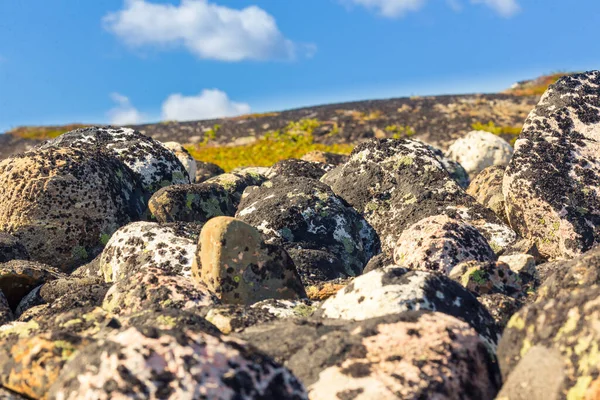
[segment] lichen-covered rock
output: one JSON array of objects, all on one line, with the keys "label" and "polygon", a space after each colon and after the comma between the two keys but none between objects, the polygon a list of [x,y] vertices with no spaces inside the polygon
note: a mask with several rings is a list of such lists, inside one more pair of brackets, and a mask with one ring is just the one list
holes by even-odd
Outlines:
[{"label": "lichen-covered rock", "polygon": [[469,224],[459,220],[455,220],[445,215],[439,215],[426,218],[414,224],[403,231],[394,250],[394,260],[396,264],[411,269],[430,270],[439,272],[448,275],[457,264],[468,261],[478,261],[483,262],[496,260],[496,255],[480,232]]},{"label": "lichen-covered rock", "polygon": [[427,144],[427,145],[442,165],[446,170],[452,179],[454,179],[458,183],[461,188],[465,189],[469,186],[470,180],[468,173],[465,170],[460,163],[445,156],[441,150],[431,145]]},{"label": "lichen-covered rock", "polygon": [[0,387],[0,400],[27,400],[27,398],[3,388]]},{"label": "lichen-covered rock", "polygon": [[334,192],[345,200],[361,213],[377,232],[382,242],[382,250],[391,254],[403,230],[421,220],[434,215],[447,215],[452,218],[464,220],[477,228],[488,241],[491,247],[497,252],[503,249],[516,239],[516,234],[491,211],[477,203],[472,197],[468,196],[450,176],[429,146],[420,142],[409,140],[383,139],[385,140],[373,140],[359,144],[353,151],[350,159],[346,164],[331,171],[322,177],[321,181],[331,186]]},{"label": "lichen-covered rock", "polygon": [[256,173],[228,173],[224,174],[218,175],[205,181],[205,184],[215,184],[220,186],[226,190],[230,195],[231,200],[235,209],[237,209],[245,189],[250,186],[256,186],[260,185],[268,179],[264,175]]},{"label": "lichen-covered rock", "polygon": [[179,185],[173,185],[163,188],[155,193],[149,200],[149,209],[151,213],[158,222],[187,222],[204,223],[210,219],[217,216],[233,216],[236,212],[230,195],[226,189],[222,186],[214,183],[203,183],[201,184]]},{"label": "lichen-covered rock", "polygon": [[482,294],[477,297],[478,301],[486,308],[496,323],[500,331],[504,330],[513,314],[519,310],[523,306],[523,301],[514,297],[512,297],[502,293],[491,293],[489,294]]},{"label": "lichen-covered rock", "polygon": [[29,255],[26,248],[23,245],[18,239],[11,235],[0,231],[0,263],[4,263],[13,260],[29,260]]},{"label": "lichen-covered rock", "polygon": [[395,265],[392,255],[385,253],[380,253],[372,258],[367,264],[363,272],[365,274],[371,271],[381,269],[388,266]]},{"label": "lichen-covered rock", "polygon": [[[297,177],[277,177],[261,186],[246,190],[235,217],[257,227],[267,237],[267,243],[279,244],[290,251],[304,282],[308,283],[321,280],[359,275],[370,258],[379,251],[379,241],[376,233],[364,219],[355,210],[334,194],[328,186],[313,179]],[[302,252],[309,249],[309,256],[304,258]]]},{"label": "lichen-covered rock", "polygon": [[[184,328],[189,331],[205,333],[217,337],[221,336],[219,329],[200,315],[197,310],[186,310],[171,308],[150,308],[131,314],[118,316],[119,328],[140,327],[150,327],[162,330],[171,330],[176,331]],[[104,337],[110,337],[110,335],[104,335]]]},{"label": "lichen-covered rock", "polygon": [[207,334],[182,330],[176,332],[147,328],[129,328],[87,347],[79,352],[67,365],[52,388],[50,397],[67,400],[85,397],[97,399],[121,398],[176,399],[184,398],[231,399],[237,398],[254,399],[265,398],[298,400],[307,399],[303,386],[290,372],[259,352],[248,348],[243,342],[233,339],[224,340]]},{"label": "lichen-covered rock", "polygon": [[310,398],[327,400],[350,399],[362,400],[375,399],[488,399],[493,399],[500,387],[500,378],[496,364],[481,339],[469,325],[450,316],[437,313],[416,313],[412,312],[364,321],[346,326],[339,330],[326,334],[306,345],[290,359],[288,366],[308,387]]},{"label": "lichen-covered rock", "polygon": [[458,283],[442,275],[424,271],[412,271],[394,266],[390,266],[379,270],[375,270],[356,278],[347,286],[332,297],[323,302],[316,314],[327,318],[339,318],[351,320],[363,320],[374,317],[416,310],[427,310],[436,311],[456,317],[472,325],[487,343],[494,349],[499,337],[495,323],[488,312],[467,289]]},{"label": "lichen-covered rock", "polygon": [[11,309],[6,298],[3,293],[1,289],[0,292],[0,326],[1,326],[13,320],[14,317]]},{"label": "lichen-covered rock", "polygon": [[513,153],[513,149],[510,144],[500,137],[489,132],[483,131],[471,131],[464,136],[456,140],[448,149],[447,156],[451,159],[461,164],[469,175],[473,178],[483,170],[488,167],[493,166],[506,166],[509,162]]},{"label": "lichen-covered rock", "polygon": [[140,217],[146,208],[138,180],[130,170],[118,160],[104,151],[87,149],[61,148],[48,148],[13,156],[0,163],[0,230],[11,233],[23,243],[33,260],[47,263],[64,271],[68,271],[92,259],[101,251],[108,237],[121,226]]},{"label": "lichen-covered rock", "polygon": [[198,249],[193,266],[193,274],[196,281],[206,284],[224,303],[248,305],[266,299],[294,299],[306,297],[305,291],[295,266],[293,262],[285,250],[276,245],[265,243],[261,234],[257,229],[242,221],[229,217],[218,217],[210,220],[201,230]]},{"label": "lichen-covered rock", "polygon": [[197,240],[201,226],[194,224],[179,223],[169,224],[161,224],[149,222],[134,222],[118,230],[108,241],[99,261],[101,271],[106,282],[115,282],[125,278],[129,274],[134,273],[149,267],[154,267],[173,274],[177,274],[187,277],[191,277],[191,269],[197,246]]},{"label": "lichen-covered rock", "polygon": [[196,161],[191,155],[185,148],[184,146],[177,142],[163,142],[162,145],[169,150],[175,154],[178,159],[185,168],[187,172],[190,179],[190,183],[194,183],[195,181],[197,170],[197,166]]},{"label": "lichen-covered rock", "polygon": [[222,168],[215,164],[207,162],[204,162],[196,160],[196,168],[195,183],[200,183],[204,182],[209,179],[214,177],[226,173]]},{"label": "lichen-covered rock", "polygon": [[51,385],[55,382],[65,364],[71,359],[78,349],[89,345],[90,341],[79,336],[61,332],[54,333],[49,332],[38,334],[24,338],[13,337],[6,339],[0,339],[0,385],[19,394],[36,399],[46,399]]},{"label": "lichen-covered rock", "polygon": [[562,77],[556,84],[550,86],[536,107],[529,115],[524,125],[523,130],[515,144],[515,153],[505,172],[503,190],[510,224],[521,236],[532,239],[537,243],[540,253],[547,258],[571,258],[586,251],[600,241],[600,158],[600,150],[600,70]]},{"label": "lichen-covered rock", "polygon": [[81,266],[74,270],[70,275],[71,277],[86,278],[103,278],[102,272],[100,268],[100,261],[102,253],[98,254],[93,260],[88,263]]},{"label": "lichen-covered rock", "polygon": [[308,317],[314,312],[315,308],[309,300],[279,300],[269,299],[254,304],[250,306],[234,305],[225,305],[213,307],[207,312],[206,319],[213,324],[224,334],[229,334],[233,332],[239,333],[250,327],[265,323],[270,321],[288,318],[301,317]]},{"label": "lichen-covered rock", "polygon": [[277,176],[286,177],[304,177],[318,180],[327,172],[332,169],[333,169],[334,165],[317,162],[295,159],[287,159],[278,162],[271,167],[266,175],[268,179],[272,179]]},{"label": "lichen-covered rock", "polygon": [[455,266],[450,273],[449,277],[460,283],[466,288],[479,295],[498,293],[519,297],[522,289],[518,275],[512,271],[508,265],[501,262],[488,262],[466,261]]},{"label": "lichen-covered rock", "polygon": [[534,278],[536,272],[535,265],[535,259],[533,255],[527,254],[511,254],[513,255],[500,256],[498,260],[508,265],[512,271],[522,276],[526,275]]},{"label": "lichen-covered rock", "polygon": [[11,308],[15,310],[22,299],[35,288],[44,283],[65,276],[60,271],[47,265],[31,261],[19,260],[15,260],[0,264],[0,289],[4,294]]},{"label": "lichen-covered rock", "polygon": [[143,270],[131,275],[126,279],[120,280],[111,287],[106,294],[102,307],[107,311],[118,315],[135,313],[148,309],[170,308],[175,309],[199,309],[213,305],[217,302],[216,297],[203,285],[183,276],[169,275],[159,269],[148,267]]},{"label": "lichen-covered rock", "polygon": [[91,127],[79,129],[66,133],[39,146],[38,149],[61,148],[88,148],[97,151],[104,150],[120,160],[132,171],[142,184],[149,197],[153,192],[167,185],[190,183],[190,179],[185,167],[173,152],[163,146],[163,144],[133,129],[120,127],[109,127]]},{"label": "lichen-covered rock", "polygon": [[466,190],[467,194],[471,195],[478,203],[490,209],[503,221],[508,222],[506,215],[504,196],[502,192],[502,185],[505,167],[501,166],[491,166],[480,172],[472,181]]},{"label": "lichen-covered rock", "polygon": [[326,164],[339,165],[345,163],[349,159],[348,155],[327,152],[319,151],[312,151],[307,153],[301,157],[301,160],[313,162],[317,162]]},{"label": "lichen-covered rock", "polygon": [[503,333],[498,349],[498,358],[504,379],[514,371],[516,366],[534,346],[542,346],[558,352],[564,366],[563,381],[555,383],[561,386],[557,394],[560,399],[593,399],[600,396],[600,371],[599,352],[600,332],[598,328],[600,321],[600,286],[594,285],[584,289],[573,290],[569,296],[541,301],[525,306],[512,317]]}]

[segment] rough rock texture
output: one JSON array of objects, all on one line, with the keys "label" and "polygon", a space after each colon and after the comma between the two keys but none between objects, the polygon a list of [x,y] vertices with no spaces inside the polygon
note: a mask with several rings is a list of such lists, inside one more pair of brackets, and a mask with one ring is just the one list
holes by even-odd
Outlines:
[{"label": "rough rock texture", "polygon": [[449,277],[459,282],[466,288],[479,295],[498,293],[519,297],[522,289],[518,275],[512,271],[508,265],[501,262],[486,262],[469,261],[458,264],[450,273]]},{"label": "rough rock texture", "polygon": [[500,331],[504,330],[510,319],[523,305],[523,300],[501,293],[491,293],[489,294],[478,295],[477,299],[490,313],[497,325]]},{"label": "rough rock texture", "polygon": [[600,381],[598,377],[600,369],[598,344],[600,340],[598,326],[600,319],[600,286],[594,285],[584,289],[573,290],[569,296],[540,301],[526,306],[513,315],[504,331],[498,349],[498,357],[503,377],[507,377],[534,346],[543,346],[559,353],[564,367],[563,379],[560,383],[559,397],[570,399],[593,399],[600,395]]},{"label": "rough rock texture", "polygon": [[454,281],[442,275],[423,271],[412,271],[394,266],[390,266],[379,270],[375,270],[356,278],[347,286],[332,297],[322,303],[317,314],[327,318],[336,318],[360,320],[407,311],[420,310],[427,310],[436,311],[456,317],[472,325],[487,343],[494,349],[499,337],[495,324],[489,313],[470,292]]},{"label": "rough rock texture", "polygon": [[600,70],[563,77],[548,89],[535,109],[531,112],[515,145],[515,153],[505,173],[503,188],[510,224],[521,236],[535,240],[541,254],[549,258],[571,258],[587,250],[600,241],[600,162],[598,157],[600,150]]},{"label": "rough rock texture", "polygon": [[520,275],[528,275],[534,277],[536,272],[535,263],[535,259],[533,255],[527,254],[511,254],[513,255],[500,256],[498,260],[508,265],[512,271]]},{"label": "rough rock texture", "polygon": [[240,205],[236,217],[258,228],[267,237],[267,243],[279,244],[288,250],[296,265],[305,283],[359,275],[370,258],[379,251],[379,241],[376,233],[358,213],[332,192],[328,186],[314,179],[294,177],[277,177],[261,186],[246,190]]},{"label": "rough rock texture", "polygon": [[11,308],[15,310],[22,299],[35,288],[44,283],[64,276],[58,270],[47,265],[35,262],[22,260],[15,260],[0,264],[0,290],[6,298]]},{"label": "rough rock texture", "polygon": [[184,398],[230,399],[241,398],[253,399],[264,398],[301,400],[307,397],[302,385],[290,372],[259,352],[246,348],[242,342],[233,339],[223,340],[210,335],[182,330],[177,333],[149,328],[141,329],[129,328],[82,350],[69,362],[52,388],[51,397],[63,399],[79,399],[83,397],[98,399],[121,398],[177,399]]},{"label": "rough rock texture", "polygon": [[293,159],[288,159],[275,163],[269,170],[267,174],[267,178],[272,179],[277,176],[286,177],[302,177],[316,179],[320,179],[323,175],[334,167],[332,164],[328,164],[303,160]]},{"label": "rough rock texture", "polygon": [[436,313],[420,313],[410,312],[356,323],[326,334],[309,343],[290,359],[288,366],[307,386],[310,398],[331,400],[346,399],[366,400],[371,399],[488,399],[493,399],[500,386],[500,381],[497,367],[484,344],[475,331],[465,323],[447,315]]},{"label": "rough rock texture", "polygon": [[470,180],[468,173],[465,170],[460,163],[445,156],[441,150],[431,145],[427,145],[433,153],[437,159],[447,171],[451,178],[457,182],[461,188],[465,189],[469,186]]},{"label": "rough rock texture", "polygon": [[344,163],[350,158],[346,155],[320,151],[312,151],[307,153],[301,157],[301,160],[320,163],[335,165],[339,165]]},{"label": "rough rock texture", "polygon": [[456,182],[450,177],[429,146],[417,141],[385,139],[368,141],[357,146],[352,153],[350,161],[326,174],[321,180],[331,186],[334,192],[343,198],[364,216],[377,232],[381,240],[383,251],[391,253],[403,230],[422,219],[436,215],[447,215],[453,218],[465,220],[477,228],[486,238],[494,250],[499,251],[515,240],[516,235],[509,227],[502,223],[492,211],[482,206],[464,192]]},{"label": "rough rock texture", "polygon": [[158,222],[176,222],[180,221],[187,222],[204,223],[210,219],[217,216],[233,216],[235,212],[234,206],[229,192],[223,186],[216,184],[202,183],[204,184],[176,185],[172,185],[161,189],[152,196],[149,201],[149,210]]},{"label": "rough rock texture", "polygon": [[130,314],[148,309],[160,309],[164,308],[179,309],[199,309],[213,305],[218,301],[205,285],[199,284],[188,278],[174,275],[168,275],[162,270],[148,267],[143,270],[115,283],[106,293],[102,307],[107,311],[118,315],[123,314]]},{"label": "rough rock texture", "polygon": [[448,275],[457,264],[468,261],[479,261],[483,262],[496,260],[496,256],[484,237],[471,225],[462,221],[453,219],[445,215],[439,215],[426,218],[412,225],[403,231],[394,250],[394,260],[396,264],[407,268],[414,269],[437,271]]},{"label": "rough rock texture", "polygon": [[363,274],[365,274],[371,271],[381,269],[388,266],[395,265],[393,258],[393,256],[386,253],[380,253],[372,258],[367,264],[364,269]]},{"label": "rough rock texture", "polygon": [[509,162],[513,153],[513,149],[510,144],[498,136],[486,131],[472,131],[463,137],[456,140],[448,149],[447,156],[451,159],[461,164],[469,175],[474,178],[484,169],[491,166],[506,166]]},{"label": "rough rock texture", "polygon": [[57,148],[88,148],[93,151],[104,150],[121,160],[136,176],[149,196],[154,192],[162,187],[173,184],[181,184],[190,183],[190,178],[185,168],[174,153],[163,146],[163,144],[135,130],[128,128],[92,127],[79,129],[66,133],[39,146],[40,149]]},{"label": "rough rock texture", "polygon": [[231,200],[235,209],[237,209],[245,189],[250,186],[256,186],[260,185],[268,179],[261,174],[253,173],[228,173],[216,176],[205,181],[206,184],[215,184],[220,186],[226,190],[230,195]]},{"label": "rough rock texture", "polygon": [[11,309],[7,300],[2,291],[1,289],[0,292],[0,326],[1,326],[13,320],[14,317]]},{"label": "rough rock texture", "polygon": [[471,195],[480,204],[490,209],[502,220],[508,223],[505,206],[504,196],[502,192],[502,185],[505,167],[501,166],[491,166],[480,172],[472,181],[466,190],[467,194]]},{"label": "rough rock texture", "polygon": [[197,170],[197,166],[196,161],[184,147],[180,143],[176,142],[165,142],[161,144],[169,150],[175,154],[178,159],[185,168],[187,172],[190,179],[190,183],[194,183],[196,178]]},{"label": "rough rock texture", "polygon": [[197,245],[197,240],[201,226],[186,223],[160,224],[149,222],[135,222],[121,228],[112,236],[106,245],[99,262],[101,271],[106,282],[115,282],[125,278],[128,274],[136,272],[149,267],[155,267],[170,273],[190,277],[193,260]]},{"label": "rough rock texture", "polygon": [[3,388],[0,387],[0,400],[27,400],[27,398]]},{"label": "rough rock texture", "polygon": [[4,263],[13,260],[29,260],[29,255],[27,250],[19,240],[13,236],[4,232],[0,232],[0,263]]},{"label": "rough rock texture", "polygon": [[196,160],[196,168],[195,183],[201,183],[211,178],[226,173],[222,168],[215,164],[207,162],[204,162]]},{"label": "rough rock texture", "polygon": [[104,150],[49,148],[14,156],[0,163],[0,229],[16,236],[27,249],[33,260],[48,263],[66,272],[90,260],[98,254],[112,233],[121,226],[141,216],[146,208],[137,177],[123,164]]},{"label": "rough rock texture", "polygon": [[265,243],[261,234],[256,228],[242,221],[229,217],[218,217],[210,220],[201,230],[198,249],[193,266],[193,274],[196,281],[206,284],[226,304],[252,304],[263,299],[295,299],[307,296],[295,266],[286,251],[277,245]]}]

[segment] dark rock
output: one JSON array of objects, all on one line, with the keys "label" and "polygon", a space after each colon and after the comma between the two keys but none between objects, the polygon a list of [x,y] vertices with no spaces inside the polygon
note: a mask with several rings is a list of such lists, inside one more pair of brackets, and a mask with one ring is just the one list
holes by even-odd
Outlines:
[{"label": "dark rock", "polygon": [[327,172],[333,168],[334,165],[295,159],[287,159],[276,163],[272,166],[267,174],[267,178],[272,179],[277,176],[284,177],[304,177],[318,180]]},{"label": "dark rock", "polygon": [[4,263],[13,260],[29,260],[29,255],[26,248],[19,241],[16,237],[6,233],[0,232],[0,263]]},{"label": "dark rock", "polygon": [[46,282],[63,277],[65,276],[58,270],[47,265],[31,261],[19,260],[14,260],[6,263],[0,264],[0,289],[4,294],[11,308],[15,310],[22,299],[35,288]]},{"label": "dark rock", "polygon": [[225,173],[225,172],[222,168],[215,164],[207,162],[204,162],[196,160],[196,168],[195,183],[201,183],[211,178]]}]

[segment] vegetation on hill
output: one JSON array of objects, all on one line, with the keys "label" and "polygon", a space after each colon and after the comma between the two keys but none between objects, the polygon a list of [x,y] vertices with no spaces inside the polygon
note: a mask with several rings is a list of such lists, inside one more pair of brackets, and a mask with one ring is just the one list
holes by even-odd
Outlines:
[{"label": "vegetation on hill", "polygon": [[28,126],[18,127],[8,131],[6,133],[18,138],[34,140],[46,140],[54,138],[72,130],[84,127],[87,125],[75,124],[69,124],[71,125],[57,126]]},{"label": "vegetation on hill", "polygon": [[519,96],[541,96],[547,89],[550,85],[556,83],[560,78],[570,74],[561,72],[562,73],[556,73],[549,75],[543,76],[532,80],[520,82],[511,88],[505,91],[504,93]]},{"label": "vegetation on hill", "polygon": [[522,130],[522,126],[498,126],[492,121],[490,121],[486,124],[479,122],[472,124],[472,128],[475,130],[487,131],[501,137],[509,142],[513,146],[518,137]]}]

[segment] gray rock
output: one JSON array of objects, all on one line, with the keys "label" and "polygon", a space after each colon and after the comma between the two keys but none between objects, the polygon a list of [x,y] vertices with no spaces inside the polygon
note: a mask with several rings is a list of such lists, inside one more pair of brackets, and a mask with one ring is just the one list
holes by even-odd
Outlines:
[{"label": "gray rock", "polygon": [[29,255],[26,248],[17,238],[9,234],[0,231],[0,263],[8,262],[8,261],[20,259],[21,260],[29,260]]},{"label": "gray rock", "polygon": [[325,173],[334,168],[334,165],[316,162],[294,159],[287,159],[276,163],[271,167],[266,175],[268,179],[272,179],[277,176],[286,177],[302,177],[314,179],[320,179]]},{"label": "gray rock", "polygon": [[471,178],[475,178],[478,174],[486,168],[492,166],[506,166],[509,162],[513,153],[513,149],[510,144],[500,137],[489,132],[483,131],[471,131],[464,136],[456,140],[448,149],[447,156],[462,165]]}]

